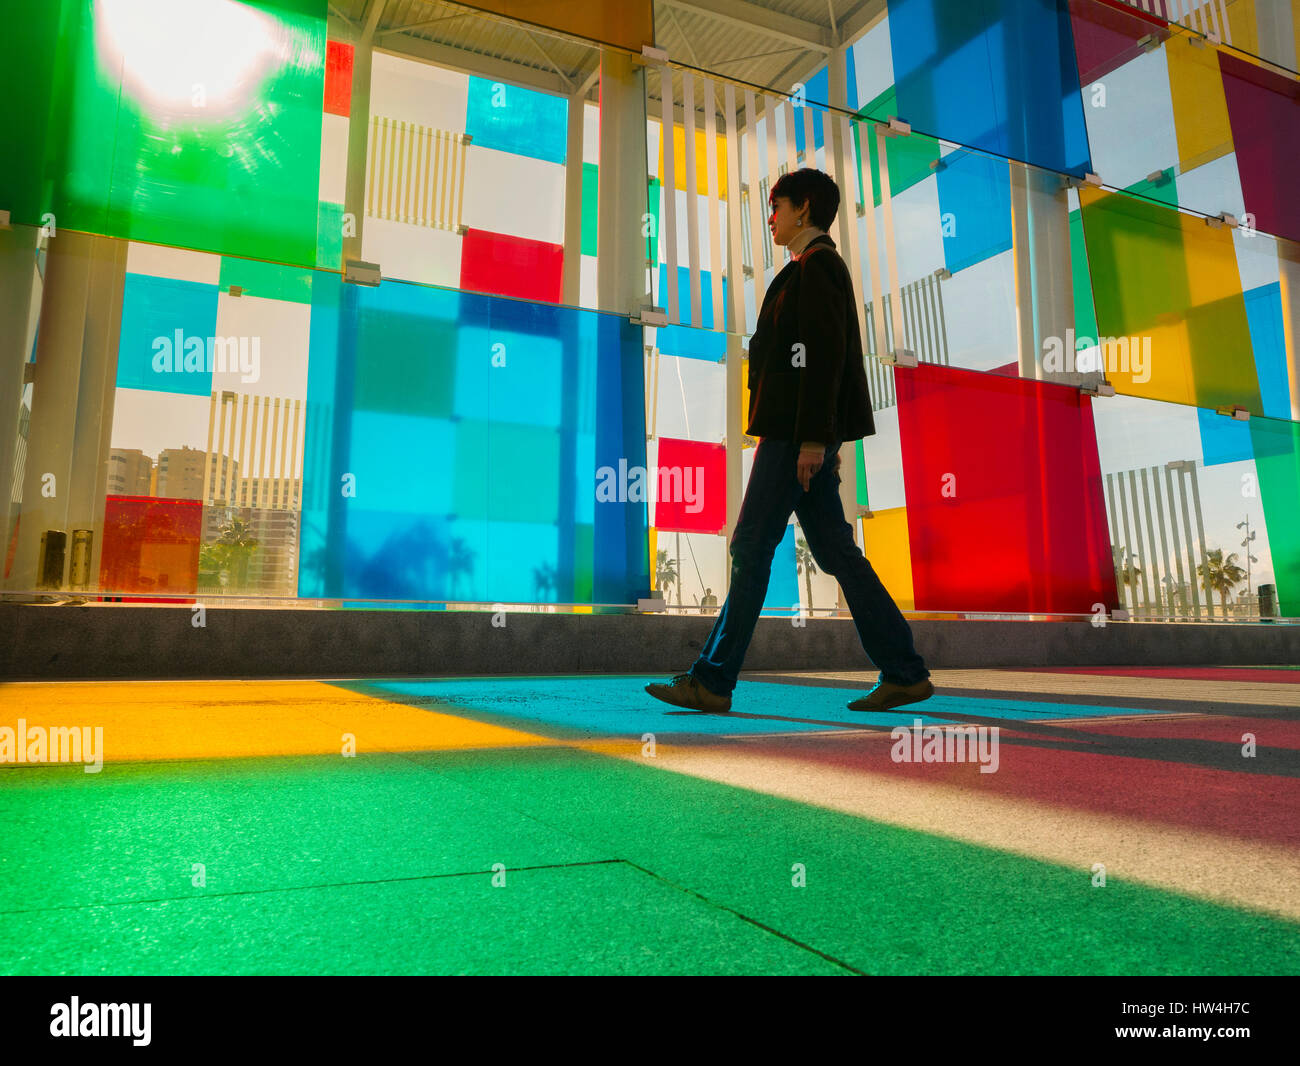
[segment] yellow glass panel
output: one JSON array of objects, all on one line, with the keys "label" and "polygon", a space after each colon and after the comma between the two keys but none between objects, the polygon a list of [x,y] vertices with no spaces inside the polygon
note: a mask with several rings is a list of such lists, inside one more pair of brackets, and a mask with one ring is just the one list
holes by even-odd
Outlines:
[{"label": "yellow glass panel", "polygon": [[1232,46],[1252,55],[1259,55],[1259,41],[1257,27],[1256,0],[1233,0],[1226,6]]},{"label": "yellow glass panel", "polygon": [[1189,37],[1173,37],[1165,44],[1179,155],[1179,170],[1184,172],[1225,155],[1234,150],[1225,97],[1216,49],[1208,45],[1192,45]]},{"label": "yellow glass panel", "polygon": [[888,592],[902,610],[915,610],[912,567],[906,507],[875,511],[873,517],[861,519],[863,534],[864,553]]},{"label": "yellow glass panel", "polygon": [[[696,193],[701,196],[708,196],[708,176],[705,131],[697,128],[695,132],[696,148]],[[674,188],[686,190],[685,130],[681,125],[674,125],[674,158],[675,168]],[[715,135],[717,146],[717,180],[718,196],[721,201],[727,201],[727,157],[725,136]],[[661,130],[659,141],[659,154],[657,172],[662,178],[664,172],[663,139]]]}]

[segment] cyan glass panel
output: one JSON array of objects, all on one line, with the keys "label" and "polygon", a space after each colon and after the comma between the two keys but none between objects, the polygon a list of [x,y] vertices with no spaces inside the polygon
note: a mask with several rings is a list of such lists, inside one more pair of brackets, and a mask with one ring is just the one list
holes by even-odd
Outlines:
[{"label": "cyan glass panel", "polygon": [[471,75],[469,79],[465,130],[472,138],[475,145],[562,164],[566,161],[568,101],[564,98]]},{"label": "cyan glass panel", "polygon": [[929,135],[1081,177],[1091,167],[1067,0],[891,0],[889,6],[890,36],[900,118]]},{"label": "cyan glass panel", "polygon": [[319,274],[314,283],[304,473],[300,595],[321,598],[451,600],[490,602],[630,603],[649,589],[647,506],[628,492],[633,468],[646,466],[642,332],[622,317],[484,295],[386,281],[377,288],[346,285],[335,275]]},{"label": "cyan glass panel", "polygon": [[772,560],[769,583],[762,610],[769,612],[783,612],[788,615],[798,612],[800,603],[794,524],[789,524],[776,549]]},{"label": "cyan glass panel", "polygon": [[1249,424],[1205,408],[1196,408],[1202,444],[1203,462],[1207,466],[1253,459],[1253,454]]},{"label": "cyan glass panel", "polygon": [[116,383],[120,387],[207,397],[211,392],[213,363],[209,363],[209,351],[216,334],[218,286],[130,273],[125,275]]},{"label": "cyan glass panel", "polygon": [[1290,390],[1287,371],[1285,342],[1279,282],[1248,290],[1244,296],[1264,412],[1266,416],[1286,419],[1290,418]]},{"label": "cyan glass panel", "polygon": [[[717,331],[713,320],[712,273],[703,269],[700,273],[701,281],[701,302],[700,315],[701,327],[679,326],[660,327],[657,331],[656,345],[662,353],[714,361],[724,357],[726,350],[726,335]],[[677,271],[679,314],[684,323],[692,320],[690,272],[688,267],[678,266]],[[667,306],[667,287],[668,269],[667,264],[659,263],[659,294],[660,306]],[[728,294],[727,280],[722,278],[722,299],[725,316]]]}]

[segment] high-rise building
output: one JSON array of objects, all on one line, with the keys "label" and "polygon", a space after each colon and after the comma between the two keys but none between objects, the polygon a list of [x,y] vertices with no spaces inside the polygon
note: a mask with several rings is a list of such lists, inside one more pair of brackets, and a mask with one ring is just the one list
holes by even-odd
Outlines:
[{"label": "high-rise building", "polygon": [[156,496],[177,499],[203,499],[203,474],[206,457],[204,452],[187,446],[181,448],[163,449],[158,458]]},{"label": "high-rise building", "polygon": [[145,496],[152,495],[154,464],[152,458],[139,449],[114,449],[110,452],[107,485],[107,493],[111,495]]}]

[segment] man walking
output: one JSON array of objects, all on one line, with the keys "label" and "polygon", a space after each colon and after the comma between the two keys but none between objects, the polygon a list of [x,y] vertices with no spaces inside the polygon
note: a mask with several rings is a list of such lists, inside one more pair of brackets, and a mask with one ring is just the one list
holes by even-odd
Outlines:
[{"label": "man walking", "polygon": [[787,247],[792,257],[767,290],[749,349],[748,381],[751,391],[746,433],[761,438],[730,546],[732,568],[730,592],[699,657],[687,673],[645,687],[648,694],[675,706],[703,711],[727,712],[766,594],[773,556],[794,511],[817,565],[841,585],[864,650],[882,673],[868,695],[849,704],[854,711],[882,711],[929,698],[934,692],[924,660],[915,651],[911,629],[857,545],[839,499],[839,447],[875,432],[860,340],[856,300],[850,274],[827,232],[839,208],[840,192],[832,177],[807,167],[782,176],[771,190],[769,224],[775,244]]}]

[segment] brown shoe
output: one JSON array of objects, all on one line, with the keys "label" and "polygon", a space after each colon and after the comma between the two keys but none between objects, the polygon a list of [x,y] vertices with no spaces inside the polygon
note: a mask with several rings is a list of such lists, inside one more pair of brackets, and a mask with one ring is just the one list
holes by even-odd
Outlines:
[{"label": "brown shoe", "polygon": [[667,684],[659,683],[652,683],[645,686],[645,691],[661,701],[686,709],[721,713],[729,711],[731,707],[731,698],[718,695],[705,688],[693,675],[686,673],[674,677]]},{"label": "brown shoe", "polygon": [[923,701],[934,695],[935,689],[928,678],[909,686],[880,681],[874,686],[866,696],[848,704],[849,709],[855,711],[886,711],[896,707]]}]

